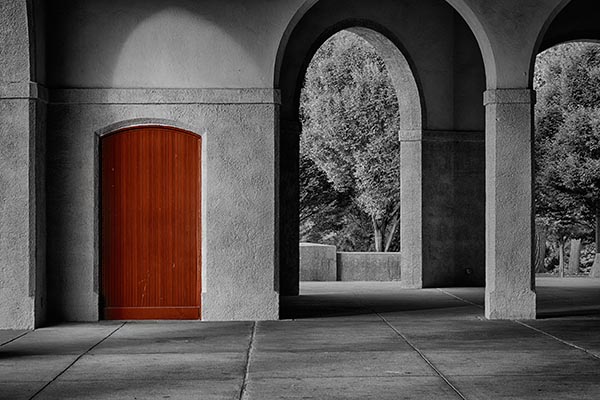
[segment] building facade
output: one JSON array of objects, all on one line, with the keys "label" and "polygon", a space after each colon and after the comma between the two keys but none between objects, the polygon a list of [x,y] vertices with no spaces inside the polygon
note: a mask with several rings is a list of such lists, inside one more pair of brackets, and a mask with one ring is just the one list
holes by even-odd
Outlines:
[{"label": "building facade", "polygon": [[[0,328],[32,328],[53,321],[91,321],[129,314],[110,313],[116,309],[136,308],[143,314],[152,308],[176,308],[167,318],[194,317],[210,320],[278,319],[280,295],[298,295],[298,195],[299,95],[307,65],[319,45],[339,30],[348,29],[364,37],[383,57],[397,89],[401,115],[402,201],[401,235],[402,281],[408,287],[486,285],[485,314],[492,319],[535,318],[535,292],[532,265],[533,198],[532,194],[533,66],[538,52],[565,41],[600,39],[600,27],[594,18],[600,7],[594,0],[348,0],[118,0],[2,0],[0,16]],[[161,273],[145,268],[154,262],[136,250],[135,238],[148,234],[149,247],[165,266]],[[123,252],[133,270],[115,268],[111,260]],[[134,212],[142,206],[163,213],[148,221]],[[116,234],[128,238],[120,251],[109,239]],[[162,182],[161,191],[151,192],[145,182]],[[173,192],[189,193],[177,201],[168,196]],[[113,221],[106,215],[123,212],[123,219]],[[127,303],[129,297],[143,296],[140,304]],[[174,299],[178,293],[187,293],[189,300]],[[169,232],[168,240],[153,232]]]}]

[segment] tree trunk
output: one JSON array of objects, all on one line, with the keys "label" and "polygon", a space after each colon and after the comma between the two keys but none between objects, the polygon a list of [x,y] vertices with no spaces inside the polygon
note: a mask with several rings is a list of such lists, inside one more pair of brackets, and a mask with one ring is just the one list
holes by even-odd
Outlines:
[{"label": "tree trunk", "polygon": [[386,240],[385,241],[385,250],[386,254],[389,250],[390,252],[390,247],[392,244],[392,240],[394,240],[394,235],[398,226],[398,224],[399,218],[395,218],[393,222],[392,223],[392,227],[387,234],[388,236]]},{"label": "tree trunk", "polygon": [[392,228],[388,229],[387,235],[388,235],[385,242],[385,252],[388,252],[390,247],[391,247],[394,236],[399,223],[399,215],[398,215],[393,218],[391,227]]},{"label": "tree trunk", "polygon": [[574,275],[578,274],[580,265],[581,249],[581,239],[571,239],[570,244],[570,249],[568,269],[568,273]]},{"label": "tree trunk", "polygon": [[564,267],[565,263],[564,250],[565,241],[561,240],[559,242],[559,275],[562,279],[564,276]]},{"label": "tree trunk", "polygon": [[546,232],[545,227],[541,224],[536,223],[535,238],[535,273],[541,273],[546,272],[545,266],[546,244]]},{"label": "tree trunk", "polygon": [[381,252],[383,251],[383,247],[384,231],[385,225],[382,223],[378,223],[374,217],[372,217],[372,221],[374,232],[374,237],[375,251],[377,252]]},{"label": "tree trunk", "polygon": [[596,253],[594,262],[590,271],[590,277],[595,278],[600,278],[600,206],[596,206],[596,227],[595,231],[596,235]]}]

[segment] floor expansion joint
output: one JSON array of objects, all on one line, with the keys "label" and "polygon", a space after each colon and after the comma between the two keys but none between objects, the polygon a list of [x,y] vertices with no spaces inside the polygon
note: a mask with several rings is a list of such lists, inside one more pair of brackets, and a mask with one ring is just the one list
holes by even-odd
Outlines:
[{"label": "floor expansion joint", "polygon": [[29,398],[29,400],[33,400],[34,399],[49,386],[54,382],[68,370],[83,357],[105,341],[127,324],[127,322],[123,322],[106,336],[102,339],[89,348],[81,354],[72,362],[57,375],[53,379],[47,383]]},{"label": "floor expansion joint", "polygon": [[468,400],[450,381],[415,345],[403,334],[388,321],[384,316],[379,313],[375,314],[389,327],[405,342],[430,366],[434,371],[462,400]]},{"label": "floor expansion joint", "polygon": [[247,399],[247,387],[249,375],[249,371],[251,359],[253,353],[257,327],[257,322],[253,322],[251,337],[250,338],[248,348],[246,355],[246,362],[244,374],[240,390],[239,399],[242,400]]}]

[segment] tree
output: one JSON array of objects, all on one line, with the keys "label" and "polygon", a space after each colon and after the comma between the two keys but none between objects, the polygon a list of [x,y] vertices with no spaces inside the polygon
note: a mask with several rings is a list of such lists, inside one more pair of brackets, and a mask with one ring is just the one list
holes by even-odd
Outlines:
[{"label": "tree", "polygon": [[[541,55],[537,68],[538,77],[536,81],[539,99],[536,109],[536,133],[535,154],[537,174],[536,179],[536,203],[538,214],[546,217],[556,237],[565,240],[567,236],[574,237],[588,234],[591,227],[595,227],[597,240],[600,229],[600,46],[580,43],[558,46]],[[595,268],[600,272],[600,256],[596,256]]]},{"label": "tree", "polygon": [[328,180],[336,191],[348,194],[354,206],[369,216],[373,231],[375,251],[387,251],[392,247],[400,216],[400,154],[398,137],[398,104],[393,85],[382,60],[368,43],[353,33],[342,31],[325,42],[314,56],[308,68],[301,98],[301,117],[303,128],[301,140],[301,154],[311,159],[326,175]]},{"label": "tree", "polygon": [[[581,225],[592,225],[591,221],[595,222],[594,227],[597,233],[600,229],[600,108],[591,108],[579,107],[571,112],[567,117],[556,136],[554,142],[555,146],[549,151],[550,157],[547,168],[548,179],[557,190],[570,196],[579,204],[579,219]],[[594,273],[599,263],[595,262]]]}]

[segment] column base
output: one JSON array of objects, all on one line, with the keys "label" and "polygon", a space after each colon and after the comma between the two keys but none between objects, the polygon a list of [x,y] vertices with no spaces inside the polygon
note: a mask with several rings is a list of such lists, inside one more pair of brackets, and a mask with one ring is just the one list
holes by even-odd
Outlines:
[{"label": "column base", "polygon": [[523,320],[536,318],[536,293],[529,289],[518,292],[504,292],[494,291],[488,292],[486,289],[485,302],[485,317],[488,319],[503,320]]}]

